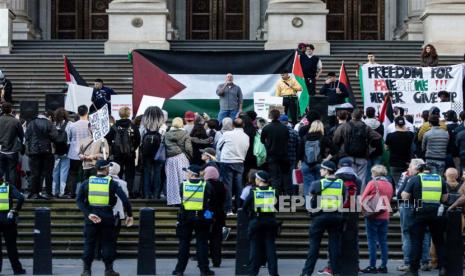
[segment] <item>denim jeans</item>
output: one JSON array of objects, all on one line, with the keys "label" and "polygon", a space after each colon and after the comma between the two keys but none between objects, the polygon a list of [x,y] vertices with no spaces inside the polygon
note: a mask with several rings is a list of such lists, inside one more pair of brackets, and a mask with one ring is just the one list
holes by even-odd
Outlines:
[{"label": "denim jeans", "polygon": [[442,176],[443,172],[444,174],[445,166],[445,161],[441,161],[429,159],[426,159],[425,161],[427,165],[429,165],[432,171],[432,173],[438,174]]},{"label": "denim jeans", "polygon": [[[303,192],[305,197],[308,197],[309,195],[310,188],[313,181],[319,180],[321,178],[320,171],[320,166],[318,165],[312,166],[314,167],[309,167],[305,162],[301,162],[301,169],[304,183],[303,186]],[[306,206],[307,209],[310,209],[310,206]],[[310,201],[306,200],[306,203]]]},{"label": "denim jeans", "polygon": [[160,198],[161,193],[163,185],[161,177],[161,170],[164,163],[153,160],[153,158],[145,158],[144,161],[144,198],[148,199],[153,198]]},{"label": "denim jeans", "polygon": [[369,252],[370,266],[376,267],[377,253],[377,246],[378,244],[381,252],[381,267],[386,267],[388,259],[388,252],[387,235],[389,220],[385,219],[375,219],[365,218],[366,227],[368,244]]},{"label": "denim jeans", "polygon": [[222,180],[227,188],[227,192],[225,204],[224,208],[225,212],[229,212],[233,210],[232,197],[234,191],[236,207],[239,208],[240,204],[239,205],[240,196],[243,186],[242,180],[244,169],[243,163],[221,163],[221,168],[223,176]]},{"label": "denim jeans", "polygon": [[[400,216],[400,220],[402,236],[402,248],[404,259],[404,265],[410,265],[411,249],[411,242],[409,228],[412,223],[413,219],[413,209],[407,206],[400,202],[399,210]],[[424,237],[423,244],[421,262],[423,264],[428,264],[430,260],[429,252],[431,236],[429,232],[426,232]]]},{"label": "denim jeans", "polygon": [[379,157],[369,158],[367,160],[368,164],[367,165],[366,179],[365,180],[367,184],[371,179],[371,169],[374,165],[378,165],[382,164],[383,160],[382,161],[382,156],[377,156]]},{"label": "denim jeans", "polygon": [[67,183],[68,174],[70,166],[70,159],[66,156],[68,155],[55,155],[55,160],[53,172],[53,189],[52,191],[53,195],[63,196],[65,192],[66,183]]},{"label": "denim jeans", "polygon": [[357,158],[351,157],[353,161],[353,163],[352,168],[353,168],[355,172],[362,181],[362,193],[367,183],[366,181],[367,175],[368,163],[367,159],[363,158]]},{"label": "denim jeans", "polygon": [[223,119],[227,117],[230,117],[233,121],[236,117],[238,112],[238,110],[220,110],[218,114],[218,118],[217,118],[220,124],[221,124]]},{"label": "denim jeans", "polygon": [[0,153],[0,178],[2,178],[8,182],[12,185],[16,186],[16,179],[17,177],[16,166],[18,163],[18,153],[8,154]]}]

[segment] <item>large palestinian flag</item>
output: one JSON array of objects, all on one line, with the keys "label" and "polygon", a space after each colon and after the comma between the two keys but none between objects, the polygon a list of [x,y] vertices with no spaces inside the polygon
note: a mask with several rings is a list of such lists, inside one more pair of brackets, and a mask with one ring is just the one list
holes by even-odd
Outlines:
[{"label": "large palestinian flag", "polygon": [[232,73],[234,77],[234,83],[241,87],[244,100],[244,110],[253,110],[253,92],[269,92],[272,96],[275,90],[275,86],[280,77],[280,73],[292,68],[294,54],[293,50],[220,52],[187,52],[152,50],[134,50],[133,55],[133,100],[134,110],[137,111],[143,95],[162,97],[166,99],[163,108],[168,111],[170,117],[182,116],[187,109],[196,112],[205,112],[215,118],[219,110],[219,98],[216,94],[217,85],[224,84],[227,73]]}]

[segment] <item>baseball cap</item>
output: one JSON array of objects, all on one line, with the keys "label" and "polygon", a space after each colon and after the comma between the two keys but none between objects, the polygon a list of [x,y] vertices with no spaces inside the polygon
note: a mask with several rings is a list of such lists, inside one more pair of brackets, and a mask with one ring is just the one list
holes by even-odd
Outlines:
[{"label": "baseball cap", "polygon": [[185,168],[183,168],[183,171],[194,173],[194,174],[199,175],[201,170],[201,167],[197,165],[190,165],[189,167]]},{"label": "baseball cap", "polygon": [[330,161],[323,161],[321,165],[321,169],[322,168],[326,169],[332,172],[336,171],[336,164],[335,166],[334,162]]},{"label": "baseball cap", "polygon": [[216,150],[210,147],[207,148],[198,150],[202,153],[204,153],[210,155],[211,157],[215,157],[216,155]]},{"label": "baseball cap", "polygon": [[255,174],[256,178],[257,178],[262,181],[264,182],[268,182],[270,178],[270,175],[265,171],[261,170],[259,171]]},{"label": "baseball cap", "polygon": [[279,118],[279,121],[284,122],[288,122],[289,120],[288,116],[284,114],[281,114]]},{"label": "baseball cap", "polygon": [[352,167],[353,163],[352,159],[349,157],[344,157],[340,159],[338,163],[339,167]]},{"label": "baseball cap", "polygon": [[97,160],[96,165],[95,163],[95,167],[98,171],[99,170],[106,168],[110,166],[110,163],[106,160]]},{"label": "baseball cap", "polygon": [[430,108],[429,115],[436,115],[440,116],[440,109],[437,107],[434,106]]},{"label": "baseball cap", "polygon": [[398,117],[396,117],[394,121],[395,123],[395,125],[403,127],[401,126],[404,126],[406,124],[405,119],[404,117],[400,116]]},{"label": "baseball cap", "polygon": [[187,121],[194,121],[195,119],[195,113],[191,111],[186,111],[184,115],[184,119]]}]

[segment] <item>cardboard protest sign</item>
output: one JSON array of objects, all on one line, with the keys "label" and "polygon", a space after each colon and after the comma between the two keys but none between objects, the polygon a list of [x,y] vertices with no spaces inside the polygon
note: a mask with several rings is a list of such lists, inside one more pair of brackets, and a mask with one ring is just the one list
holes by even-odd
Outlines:
[{"label": "cardboard protest sign", "polygon": [[[366,64],[361,67],[361,86],[365,109],[368,107],[373,107],[379,111],[384,99],[384,93],[392,93],[392,100],[393,106],[403,107],[407,113],[414,115],[414,123],[417,125],[422,123],[421,114],[423,110],[427,110],[434,106],[440,107],[442,113],[450,109],[454,110],[458,113],[463,110],[463,93],[462,89],[463,71],[463,65],[458,65],[435,67],[417,67],[397,65],[370,65]],[[441,91],[447,91],[450,96],[449,102],[441,100],[438,94]]]},{"label": "cardboard protest sign", "polygon": [[95,113],[89,115],[89,123],[91,124],[91,128],[94,142],[104,138],[108,133],[110,130],[109,114],[107,105],[105,105]]}]

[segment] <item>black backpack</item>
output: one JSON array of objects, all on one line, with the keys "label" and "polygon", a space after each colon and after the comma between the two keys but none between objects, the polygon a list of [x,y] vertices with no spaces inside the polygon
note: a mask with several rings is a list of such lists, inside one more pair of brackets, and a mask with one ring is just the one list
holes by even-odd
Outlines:
[{"label": "black backpack", "polygon": [[134,144],[134,131],[131,126],[130,126],[126,128],[120,126],[114,125],[112,127],[115,133],[112,150],[113,150],[113,155],[116,156],[130,156],[134,153],[135,149]]},{"label": "black backpack", "polygon": [[161,135],[156,131],[149,131],[144,134],[144,135],[142,139],[141,151],[143,157],[147,157],[154,158],[155,155],[160,145],[161,137]]},{"label": "black backpack", "polygon": [[350,127],[348,132],[347,130],[346,136],[344,140],[344,150],[348,156],[361,158],[365,158],[367,153],[368,148],[367,137],[367,127],[365,124],[357,125],[352,122],[348,122]]},{"label": "black backpack", "polygon": [[55,140],[54,141],[55,150],[55,154],[59,155],[63,155],[67,154],[69,149],[68,138],[66,130],[67,123],[66,121],[63,125],[58,127],[57,130],[57,136]]}]

